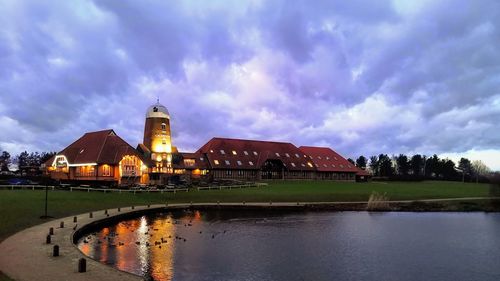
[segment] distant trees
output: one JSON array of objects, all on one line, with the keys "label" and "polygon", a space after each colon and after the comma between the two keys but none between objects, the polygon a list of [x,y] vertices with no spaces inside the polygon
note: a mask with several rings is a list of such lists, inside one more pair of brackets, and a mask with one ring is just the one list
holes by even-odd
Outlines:
[{"label": "distant trees", "polygon": [[0,154],[0,171],[9,171],[9,166],[11,163],[11,158],[10,154],[6,151],[2,151]]},{"label": "distant trees", "polygon": [[472,162],[472,169],[474,172],[476,178],[476,182],[480,181],[479,180],[479,177],[484,176],[486,176],[490,171],[489,167],[488,167],[480,160],[476,160]]},{"label": "distant trees", "polygon": [[347,161],[354,165],[355,165],[355,161],[353,159],[349,158],[348,157]]},{"label": "distant trees", "polygon": [[362,155],[360,156],[356,159],[356,164],[355,164],[358,168],[365,169],[366,169],[367,163],[367,159],[363,156]]}]

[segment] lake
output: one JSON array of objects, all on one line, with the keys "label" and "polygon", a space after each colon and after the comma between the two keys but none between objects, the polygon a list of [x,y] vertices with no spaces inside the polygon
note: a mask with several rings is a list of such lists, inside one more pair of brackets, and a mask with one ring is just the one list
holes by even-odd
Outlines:
[{"label": "lake", "polygon": [[148,280],[404,280],[500,280],[500,213],[426,213],[396,212],[380,213],[358,212],[301,212],[210,210],[206,211],[176,211],[144,216],[114,224],[81,238],[78,242],[79,249],[88,256],[118,269],[142,276]]}]

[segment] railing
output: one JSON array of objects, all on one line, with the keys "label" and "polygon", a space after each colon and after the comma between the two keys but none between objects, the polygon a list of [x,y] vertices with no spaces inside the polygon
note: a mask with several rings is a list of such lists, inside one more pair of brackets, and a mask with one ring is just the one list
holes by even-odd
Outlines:
[{"label": "railing", "polygon": [[223,185],[213,186],[201,187],[197,187],[197,190],[210,190],[215,189],[219,190],[226,189],[247,188],[252,187],[264,187],[268,185],[267,183],[253,183],[249,184],[231,185]]}]

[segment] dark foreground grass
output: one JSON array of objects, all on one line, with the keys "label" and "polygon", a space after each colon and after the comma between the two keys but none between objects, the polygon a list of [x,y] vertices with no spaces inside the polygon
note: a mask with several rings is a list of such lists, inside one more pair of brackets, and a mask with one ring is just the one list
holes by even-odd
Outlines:
[{"label": "dark foreground grass", "polygon": [[[486,197],[490,195],[490,187],[486,184],[480,184],[432,181],[415,183],[399,182],[381,182],[357,183],[306,181],[280,181],[278,182],[270,182],[268,187],[225,190],[208,190],[202,191],[192,190],[188,192],[168,193],[118,193],[53,191],[49,191],[49,215],[56,218],[63,217],[95,210],[136,205],[142,205],[162,203],[191,202],[265,202],[314,202],[337,201],[367,201],[372,192],[386,193],[390,200],[412,200],[438,198],[473,197]],[[25,228],[44,222],[40,217],[44,211],[44,205],[45,191],[27,190],[0,190],[0,241],[12,234]]]}]

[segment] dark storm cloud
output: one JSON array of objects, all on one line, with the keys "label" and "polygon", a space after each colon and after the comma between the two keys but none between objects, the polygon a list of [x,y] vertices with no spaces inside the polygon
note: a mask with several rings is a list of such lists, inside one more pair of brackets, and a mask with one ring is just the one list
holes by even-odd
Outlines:
[{"label": "dark storm cloud", "polygon": [[299,144],[328,145],[350,156],[384,153],[452,153],[499,149],[500,113],[500,56],[496,47],[500,45],[500,4],[495,1],[384,1],[118,1],[43,2],[5,1],[0,7],[0,131],[0,146],[15,153],[22,149],[59,150],[87,131],[113,128],[133,145],[141,140],[145,109],[159,97],[171,112],[174,143],[182,150],[194,150],[213,136],[282,140]]}]

